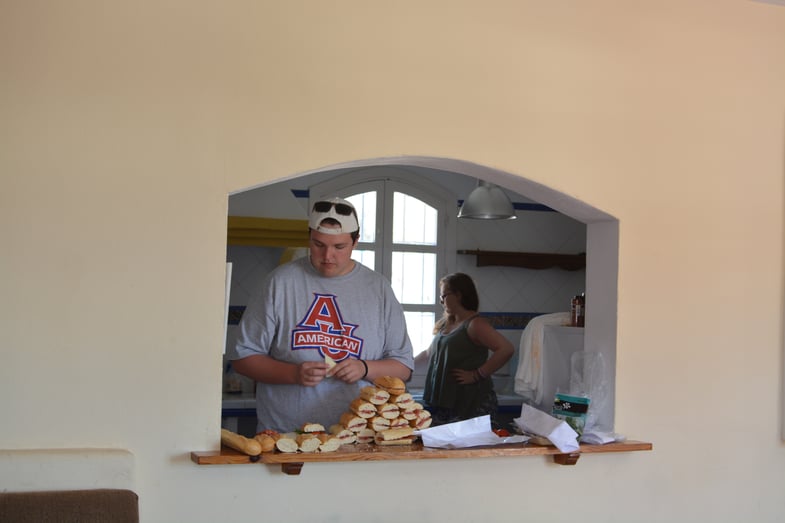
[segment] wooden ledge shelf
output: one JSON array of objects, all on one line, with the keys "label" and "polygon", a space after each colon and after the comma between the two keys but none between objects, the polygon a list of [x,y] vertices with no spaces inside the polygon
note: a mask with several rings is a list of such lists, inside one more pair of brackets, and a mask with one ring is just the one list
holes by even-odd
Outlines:
[{"label": "wooden ledge shelf", "polygon": [[338,451],[326,453],[264,453],[259,456],[251,457],[224,446],[220,451],[191,452],[191,460],[199,465],[240,464],[260,463],[271,465],[280,465],[283,472],[289,475],[299,475],[304,463],[323,462],[372,461],[470,458],[529,456],[552,456],[555,463],[566,465],[575,465],[582,454],[645,451],[653,450],[652,443],[637,441],[626,441],[599,445],[581,444],[578,452],[564,454],[555,447],[524,443],[454,449],[444,449],[423,447],[421,442],[399,447],[385,447],[372,444],[353,444],[341,446]]},{"label": "wooden ledge shelf", "polygon": [[586,253],[572,255],[572,254],[531,253],[478,250],[458,250],[456,254],[476,256],[476,263],[477,267],[490,266],[499,266],[518,267],[539,270],[557,267],[569,271],[573,271],[585,268],[586,262]]}]

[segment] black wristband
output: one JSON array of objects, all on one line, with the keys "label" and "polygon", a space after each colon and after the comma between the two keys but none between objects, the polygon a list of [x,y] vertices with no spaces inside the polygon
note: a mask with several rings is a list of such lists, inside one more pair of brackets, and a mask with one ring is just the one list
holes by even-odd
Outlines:
[{"label": "black wristband", "polygon": [[363,365],[365,367],[365,371],[363,375],[360,379],[363,379],[367,377],[368,373],[368,366],[366,362],[364,360],[360,359],[359,360]]}]

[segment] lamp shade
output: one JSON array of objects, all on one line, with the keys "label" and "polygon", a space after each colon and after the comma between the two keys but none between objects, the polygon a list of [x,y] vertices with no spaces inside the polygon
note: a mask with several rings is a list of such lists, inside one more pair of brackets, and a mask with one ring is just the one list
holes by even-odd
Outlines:
[{"label": "lamp shade", "polygon": [[463,203],[458,214],[458,218],[494,220],[510,220],[516,218],[515,210],[513,204],[501,188],[491,183],[480,180],[477,186]]}]

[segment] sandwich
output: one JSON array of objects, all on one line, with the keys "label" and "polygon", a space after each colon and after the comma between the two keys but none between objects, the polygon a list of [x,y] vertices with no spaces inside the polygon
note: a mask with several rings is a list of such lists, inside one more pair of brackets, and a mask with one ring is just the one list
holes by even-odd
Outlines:
[{"label": "sandwich", "polygon": [[357,437],[356,442],[359,444],[364,444],[373,443],[376,432],[370,428],[364,428],[357,433]]},{"label": "sandwich", "polygon": [[323,433],[317,435],[316,438],[320,443],[318,450],[321,452],[332,452],[337,451],[341,444],[342,444],[339,438],[335,435]]},{"label": "sandwich", "polygon": [[[335,424],[330,427],[330,432],[333,436],[339,440],[339,444],[348,444],[356,442],[356,434],[352,431],[339,424]],[[365,420],[361,418],[357,418],[363,420],[363,428],[366,424]]]},{"label": "sandwich", "polygon": [[375,405],[381,405],[386,403],[390,398],[390,394],[386,391],[382,389],[376,387],[370,386],[365,386],[360,391],[360,398],[365,400]]},{"label": "sandwich", "polygon": [[399,378],[392,376],[380,376],[373,382],[375,386],[386,391],[391,395],[399,395],[406,392],[405,383]]},{"label": "sandwich", "polygon": [[377,445],[407,445],[413,443],[415,439],[412,427],[408,427],[404,428],[390,429],[388,430],[376,432],[374,440]]},{"label": "sandwich", "polygon": [[416,419],[410,421],[410,425],[415,428],[419,430],[424,429],[430,427],[432,420],[431,413],[425,409],[416,411]]},{"label": "sandwich", "polygon": [[386,404],[378,405],[376,408],[378,415],[391,420],[399,417],[399,410],[398,406],[392,403],[384,403]]},{"label": "sandwich", "polygon": [[361,398],[356,398],[351,402],[349,406],[350,410],[360,417],[368,419],[376,415],[377,411],[375,406],[371,403]]},{"label": "sandwich", "polygon": [[337,364],[335,360],[331,357],[329,355],[325,355],[324,357],[324,361],[328,366],[328,370],[325,377],[329,378],[332,377],[332,373],[333,369]]},{"label": "sandwich", "polygon": [[374,416],[368,420],[370,429],[371,427],[375,431],[381,431],[386,430],[390,428],[390,420],[381,416]]},{"label": "sandwich", "polygon": [[390,425],[390,429],[406,427],[410,426],[409,422],[410,421],[403,417],[397,417],[399,418],[392,419]]},{"label": "sandwich", "polygon": [[351,412],[346,412],[341,415],[340,420],[340,425],[349,430],[356,433],[363,429],[367,427],[367,419],[362,417],[358,416]]},{"label": "sandwich", "polygon": [[404,410],[411,405],[415,403],[413,396],[409,392],[405,392],[398,395],[390,396],[389,403],[393,403],[397,405],[400,409]]}]

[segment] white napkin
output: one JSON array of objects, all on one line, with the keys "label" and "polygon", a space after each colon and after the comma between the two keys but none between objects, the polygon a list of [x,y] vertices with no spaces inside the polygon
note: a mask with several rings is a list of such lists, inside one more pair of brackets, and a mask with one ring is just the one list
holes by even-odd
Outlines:
[{"label": "white napkin", "polygon": [[579,450],[579,445],[577,440],[578,434],[564,421],[556,418],[529,405],[523,404],[520,417],[513,420],[524,432],[532,433],[547,438],[562,452],[573,452]]},{"label": "white napkin", "polygon": [[591,444],[605,444],[617,441],[624,441],[626,438],[622,435],[613,432],[593,431],[584,431],[580,438],[580,442]]},{"label": "white napkin", "polygon": [[518,443],[528,441],[528,437],[521,435],[502,437],[497,436],[491,429],[490,416],[486,415],[467,420],[428,428],[414,432],[422,438],[423,446],[441,448],[457,448],[479,446],[497,445],[507,443]]}]

